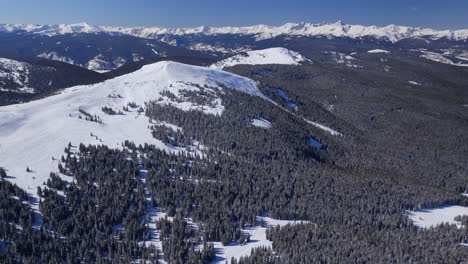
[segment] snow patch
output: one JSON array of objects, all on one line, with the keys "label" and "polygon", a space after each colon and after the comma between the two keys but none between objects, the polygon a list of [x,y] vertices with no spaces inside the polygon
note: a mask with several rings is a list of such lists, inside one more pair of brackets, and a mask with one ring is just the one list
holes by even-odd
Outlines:
[{"label": "snow patch", "polygon": [[419,83],[414,81],[408,81],[410,84],[418,86],[419,86],[423,85]]},{"label": "snow patch", "polygon": [[211,68],[222,69],[226,67],[230,67],[236,65],[244,64],[253,65],[278,64],[291,65],[298,65],[305,62],[312,63],[311,60],[296,52],[283,48],[269,48],[269,49],[249,51],[245,53],[242,53],[226,59],[220,61],[210,66]]},{"label": "snow patch", "polygon": [[[53,51],[55,52],[45,52],[38,55],[36,56],[38,57],[53,60],[63,62],[70,64],[75,64],[74,60],[70,58],[65,56],[60,56],[57,52]],[[76,65],[81,66],[81,65],[76,64]]]},{"label": "snow patch", "polygon": [[458,228],[461,228],[461,223],[454,220],[455,217],[461,215],[468,215],[468,207],[457,206],[453,205],[440,206],[442,207],[423,209],[415,211],[406,211],[406,215],[411,219],[414,225],[421,228],[425,228],[436,227],[437,225],[446,223],[451,224],[456,224]]},{"label": "snow patch", "polygon": [[377,53],[383,53],[387,54],[391,52],[386,50],[380,49],[373,49],[375,50],[370,50],[366,53],[376,54]]},{"label": "snow patch", "polygon": [[251,123],[252,125],[257,127],[269,129],[272,126],[271,122],[265,119],[261,118],[256,118],[251,121]]},{"label": "snow patch", "polygon": [[303,120],[312,125],[329,133],[334,136],[338,136],[337,135],[341,136],[343,135],[339,132],[331,128],[316,122],[311,121],[305,118],[302,118]]}]

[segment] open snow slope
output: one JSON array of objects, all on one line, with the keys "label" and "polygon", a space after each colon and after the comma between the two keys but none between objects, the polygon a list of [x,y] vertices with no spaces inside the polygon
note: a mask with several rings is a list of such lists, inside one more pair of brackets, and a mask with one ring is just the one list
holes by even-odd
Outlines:
[{"label": "open snow slope", "polygon": [[423,209],[415,211],[406,211],[406,215],[412,220],[413,224],[421,228],[425,228],[436,227],[437,225],[446,223],[451,224],[456,224],[460,228],[462,223],[455,221],[455,217],[460,215],[464,215],[468,216],[468,208],[466,207],[450,205],[435,208],[431,208]]},{"label": "open snow slope", "polygon": [[301,36],[314,36],[347,37],[351,38],[374,37],[380,39],[385,39],[394,42],[404,39],[425,37],[431,39],[438,39],[445,38],[453,40],[464,40],[468,39],[468,29],[456,30],[437,30],[426,28],[420,28],[392,25],[382,27],[345,24],[340,21],[334,23],[321,23],[317,24],[309,23],[287,23],[281,26],[258,25],[243,27],[213,27],[203,26],[192,28],[173,28],[151,27],[118,27],[96,26],[86,23],[51,25],[15,24],[0,24],[0,32],[6,32],[25,31],[29,33],[45,35],[51,36],[63,34],[94,33],[122,34],[145,38],[154,39],[166,35],[175,35],[200,34],[206,35],[227,34],[255,35],[258,40],[273,38],[280,35]]},{"label": "open snow slope", "polygon": [[262,50],[258,50],[250,51],[245,53],[241,53],[232,57],[222,60],[210,66],[212,68],[221,69],[232,66],[242,64],[256,65],[275,64],[298,65],[303,62],[311,63],[312,61],[300,54],[294,51],[289,50],[285,48],[276,47],[278,48],[271,48]]},{"label": "open snow slope", "polygon": [[[61,93],[44,99],[23,104],[0,107],[0,166],[4,167],[10,180],[35,196],[37,187],[47,180],[51,171],[57,171],[58,161],[69,143],[76,147],[79,143],[90,144],[104,144],[112,148],[119,147],[126,140],[133,141],[137,144],[150,143],[168,151],[180,151],[185,150],[165,145],[152,137],[148,118],[137,111],[146,101],[155,100],[162,104],[171,104],[182,109],[199,109],[209,114],[220,114],[224,110],[219,97],[208,106],[198,105],[188,101],[174,101],[163,95],[169,91],[177,97],[183,89],[195,91],[201,87],[217,87],[222,84],[229,88],[236,89],[254,95],[263,96],[252,80],[222,71],[172,62],[159,62],[144,67],[139,71],[94,85],[68,88]],[[87,121],[80,108],[90,114],[99,116],[103,123]],[[120,110],[124,114],[108,115],[101,110],[105,106],[111,108],[116,112]],[[128,106],[129,112],[121,110],[130,102],[135,102],[137,107]],[[28,166],[31,172],[25,172]]]}]

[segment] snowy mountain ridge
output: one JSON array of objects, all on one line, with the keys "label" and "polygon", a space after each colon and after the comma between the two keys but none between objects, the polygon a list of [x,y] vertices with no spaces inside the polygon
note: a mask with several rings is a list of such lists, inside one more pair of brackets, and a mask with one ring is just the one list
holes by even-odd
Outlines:
[{"label": "snowy mountain ridge", "polygon": [[394,42],[404,39],[415,38],[422,38],[437,39],[446,38],[452,40],[468,40],[468,29],[456,30],[436,30],[428,28],[411,27],[394,25],[390,25],[383,27],[345,24],[340,21],[333,23],[287,23],[281,26],[260,25],[241,27],[233,27],[229,26],[221,27],[213,27],[205,26],[190,28],[137,27],[94,26],[84,22],[75,24],[44,25],[22,24],[0,24],[0,32],[13,32],[24,31],[30,33],[51,36],[65,34],[93,33],[121,34],[150,39],[155,39],[164,35],[177,35],[200,34],[207,35],[228,34],[255,35],[258,40],[273,38],[281,35],[300,36],[318,36],[341,37],[359,38],[366,37],[374,37],[380,39],[384,39]]}]

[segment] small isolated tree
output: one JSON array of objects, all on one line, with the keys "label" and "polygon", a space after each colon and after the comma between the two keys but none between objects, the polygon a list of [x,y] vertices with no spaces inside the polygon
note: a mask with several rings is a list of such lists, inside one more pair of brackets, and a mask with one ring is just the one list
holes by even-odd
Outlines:
[{"label": "small isolated tree", "polygon": [[6,178],[7,175],[6,174],[5,170],[2,168],[0,168],[0,179],[2,179]]},{"label": "small isolated tree", "polygon": [[30,173],[31,171],[27,165],[26,172]]}]

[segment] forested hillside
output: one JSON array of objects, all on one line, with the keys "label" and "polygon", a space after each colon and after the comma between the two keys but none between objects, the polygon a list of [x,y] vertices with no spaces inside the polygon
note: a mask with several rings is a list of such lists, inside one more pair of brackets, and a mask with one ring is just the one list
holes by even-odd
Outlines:
[{"label": "forested hillside", "polygon": [[[226,67],[223,71],[171,62],[159,62],[145,66],[143,61],[120,69],[115,75],[136,71],[93,86],[73,87],[58,96],[21,105],[0,108],[6,121],[0,122],[0,137],[11,140],[18,135],[27,135],[19,146],[35,153],[42,152],[47,159],[28,156],[24,158],[48,164],[25,163],[22,174],[6,155],[10,168],[0,162],[0,250],[0,263],[11,263],[235,263],[465,263],[468,258],[468,228],[466,217],[458,216],[452,222],[426,228],[417,227],[408,215],[410,211],[445,206],[468,206],[467,190],[468,114],[466,106],[468,75],[467,69],[434,62],[393,50],[386,52],[360,52],[345,58],[359,67],[337,61],[314,60],[294,65],[267,64]],[[61,142],[59,155],[31,144],[43,144],[43,133],[53,142]],[[43,125],[34,109],[46,103],[50,126]],[[26,133],[26,122],[35,122],[42,135]],[[68,145],[54,133],[70,133]],[[18,151],[6,142],[1,147],[18,156]],[[183,58],[192,64],[204,64],[210,61]],[[22,190],[12,182],[35,188]],[[260,229],[265,238],[252,238]],[[251,246],[255,249],[244,254],[241,249]],[[39,179],[46,179],[37,186],[32,185]],[[281,219],[290,224],[273,224]],[[55,120],[60,132],[53,130]]]}]

